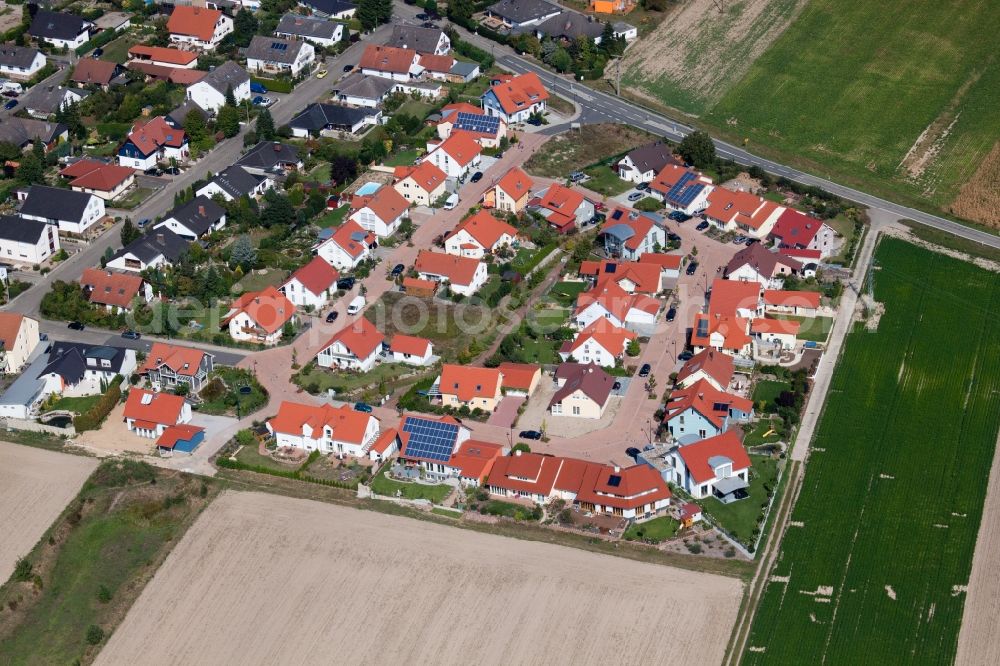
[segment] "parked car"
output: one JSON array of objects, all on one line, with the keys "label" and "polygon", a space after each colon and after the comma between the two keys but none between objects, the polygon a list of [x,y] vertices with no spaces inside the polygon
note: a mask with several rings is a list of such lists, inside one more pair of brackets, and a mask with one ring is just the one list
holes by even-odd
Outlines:
[{"label": "parked car", "polygon": [[747,239],[744,235],[740,235],[736,237],[731,241],[735,244],[744,244]]},{"label": "parked car", "polygon": [[328,70],[324,69],[320,69],[316,74],[316,79],[321,79],[325,78],[328,74]]},{"label": "parked car", "polygon": [[669,219],[682,223],[692,218],[691,216],[681,211],[672,211],[668,216]]},{"label": "parked car", "polygon": [[137,340],[141,338],[141,334],[135,331],[131,330],[126,330],[122,332],[121,337],[126,339],[130,339]]},{"label": "parked car", "polygon": [[748,247],[756,243],[760,243],[760,240],[756,238],[748,238],[744,244]]},{"label": "parked car", "polygon": [[254,97],[252,101],[253,105],[267,107],[273,104],[273,100],[268,97],[257,95],[259,96]]},{"label": "parked car", "polygon": [[476,171],[472,176],[471,175],[470,182],[474,183],[478,182],[482,179],[483,175],[484,174],[480,171]]},{"label": "parked car", "polygon": [[162,175],[163,173],[161,169],[157,167],[152,167],[145,170],[144,175],[155,176],[157,177]]},{"label": "parked car", "polygon": [[92,58],[96,59],[100,58],[103,54],[104,53],[104,49],[102,47],[98,47],[93,50],[92,54]]},{"label": "parked car", "polygon": [[582,181],[587,178],[586,174],[582,172],[577,171],[569,174],[569,178],[571,182],[577,183]]},{"label": "parked car", "polygon": [[419,13],[415,15],[415,19],[422,21],[430,20],[430,16],[426,13]]},{"label": "parked car", "polygon": [[690,275],[694,275],[697,271],[699,264],[696,262],[690,262],[686,270],[686,274],[690,276]]},{"label": "parked car", "polygon": [[650,187],[650,183],[646,182],[641,182],[636,185],[635,189],[642,192],[648,192]]},{"label": "parked car", "polygon": [[635,202],[643,198],[645,195],[642,191],[637,191],[629,194],[627,198],[629,202]]},{"label": "parked car", "polygon": [[144,228],[152,222],[152,220],[148,218],[145,218],[140,220],[137,224],[137,228],[139,229],[143,229]]},{"label": "parked car", "polygon": [[710,226],[709,222],[708,221],[704,221],[697,225],[696,230],[699,231],[703,231],[707,230]]},{"label": "parked car", "polygon": [[440,27],[437,24],[432,21],[426,21],[421,25],[425,28],[431,28],[431,29]]},{"label": "parked car", "polygon": [[667,312],[666,316],[666,320],[668,323],[674,321],[676,317],[676,308],[670,307]]},{"label": "parked car", "polygon": [[390,274],[394,277],[398,276],[404,272],[405,268],[404,264],[401,263],[394,266]]},{"label": "parked car", "polygon": [[5,105],[4,103],[4,108],[8,110],[12,109],[18,106],[18,101],[15,99],[10,99]]},{"label": "parked car", "polygon": [[365,413],[372,413],[374,408],[366,403],[362,402],[357,402],[354,406],[354,410]]},{"label": "parked car", "polygon": [[82,331],[85,329],[85,325],[81,322],[77,321],[70,321],[67,327],[73,330]]},{"label": "parked car", "polygon": [[639,371],[638,376],[642,378],[648,377],[651,371],[651,365],[647,363],[643,364]]},{"label": "parked car", "polygon": [[519,432],[519,438],[523,439],[534,440],[540,440],[542,437],[542,432],[535,430],[527,430]]},{"label": "parked car", "polygon": [[262,84],[257,82],[250,82],[250,89],[251,93],[258,94],[264,94],[268,92],[266,87]]},{"label": "parked car", "polygon": [[641,452],[638,448],[634,447],[630,447],[626,449],[626,455],[634,459],[638,457]]},{"label": "parked car", "polygon": [[337,290],[348,290],[352,289],[356,281],[354,277],[344,277],[337,280]]},{"label": "parked car", "polygon": [[339,316],[339,312],[335,310],[331,310],[327,315],[325,319],[327,323],[331,323],[335,321]]},{"label": "parked car", "polygon": [[7,90],[2,92],[2,95],[11,98],[15,98],[19,97],[19,93],[17,91],[13,90]]},{"label": "parked car", "polygon": [[686,350],[682,352],[682,353],[678,355],[678,360],[685,361],[690,360],[694,354],[690,350]]},{"label": "parked car", "polygon": [[169,175],[175,176],[180,175],[181,171],[179,167],[174,166],[163,168],[163,173]]},{"label": "parked car", "polygon": [[348,64],[343,67],[343,72],[345,73],[349,73],[353,71],[354,67],[354,65],[352,65]]},{"label": "parked car", "polygon": [[364,296],[359,295],[352,299],[345,312],[349,315],[354,315],[360,312],[366,306],[366,300]]},{"label": "parked car", "polygon": [[682,240],[680,236],[677,234],[672,232],[668,232],[667,237],[668,241],[674,242],[678,242]]}]

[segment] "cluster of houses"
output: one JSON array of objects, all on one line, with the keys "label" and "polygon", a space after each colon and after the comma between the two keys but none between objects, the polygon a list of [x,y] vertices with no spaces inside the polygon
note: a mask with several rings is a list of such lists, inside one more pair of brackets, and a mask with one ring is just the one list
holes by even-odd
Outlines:
[{"label": "cluster of houses", "polygon": [[[588,39],[599,45],[603,37],[605,24],[591,15],[586,15],[546,0],[500,0],[486,8],[482,21],[483,26],[504,34],[517,35],[530,34],[539,39],[548,38],[573,42],[581,38]],[[636,0],[588,0],[588,9],[596,14],[619,15],[626,14],[637,6]],[[632,41],[638,37],[638,31],[636,27],[622,20],[613,20],[611,24],[614,38]]]}]

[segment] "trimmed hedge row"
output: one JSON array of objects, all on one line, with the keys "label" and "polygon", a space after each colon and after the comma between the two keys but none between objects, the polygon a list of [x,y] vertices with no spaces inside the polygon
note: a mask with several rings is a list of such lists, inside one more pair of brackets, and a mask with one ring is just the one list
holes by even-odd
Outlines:
[{"label": "trimmed hedge row", "polygon": [[122,392],[120,386],[123,380],[122,375],[116,375],[111,385],[97,403],[90,410],[73,418],[73,423],[77,433],[97,429],[108,415],[120,401]]},{"label": "trimmed hedge row", "polygon": [[112,41],[122,34],[114,30],[107,29],[98,34],[97,36],[75,49],[76,55],[81,56],[94,49],[103,46]]}]

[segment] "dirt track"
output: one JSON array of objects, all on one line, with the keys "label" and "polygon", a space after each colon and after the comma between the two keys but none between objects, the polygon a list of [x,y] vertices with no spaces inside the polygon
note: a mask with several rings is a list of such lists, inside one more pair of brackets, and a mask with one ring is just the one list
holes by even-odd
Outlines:
[{"label": "dirt track", "polygon": [[238,663],[242,664],[395,663],[470,664],[614,663],[719,664],[738,609],[742,588],[739,580],[636,562],[553,545],[493,536],[398,517],[264,494],[227,492],[207,510],[176,547],[97,659],[98,664]]},{"label": "dirt track", "polygon": [[17,560],[27,554],[79,490],[85,480],[98,465],[95,459],[49,451],[0,441],[0,536],[0,582],[6,581],[13,572]]},{"label": "dirt track", "polygon": [[988,484],[987,494],[980,526],[966,598],[955,663],[960,666],[1000,664],[1000,626],[997,621],[1000,611],[1000,578],[996,575],[1000,567],[1000,438],[998,440]]}]

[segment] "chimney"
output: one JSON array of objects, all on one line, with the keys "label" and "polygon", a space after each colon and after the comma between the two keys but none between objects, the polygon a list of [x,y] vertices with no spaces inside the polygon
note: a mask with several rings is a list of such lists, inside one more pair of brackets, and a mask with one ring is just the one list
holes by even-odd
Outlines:
[{"label": "chimney", "polygon": [[257,298],[256,296],[254,300],[255,302],[255,303],[259,305],[260,304],[260,300],[259,295]]},{"label": "chimney", "polygon": [[107,270],[107,275],[109,278],[112,277],[113,274],[111,270]]},{"label": "chimney", "polygon": [[273,148],[274,152],[280,152],[281,148],[281,144],[277,142],[273,143]]},{"label": "chimney", "polygon": [[203,217],[206,216],[205,206],[201,205],[200,205],[198,209],[199,215]]},{"label": "chimney", "polygon": [[616,474],[621,472],[621,469],[619,465],[614,465],[613,469]]},{"label": "chimney", "polygon": [[523,450],[519,449],[515,451],[515,455],[518,456],[518,457],[522,455],[522,451]]},{"label": "chimney", "polygon": [[165,245],[165,235],[162,233],[158,233],[156,236],[156,240],[159,245]]}]

